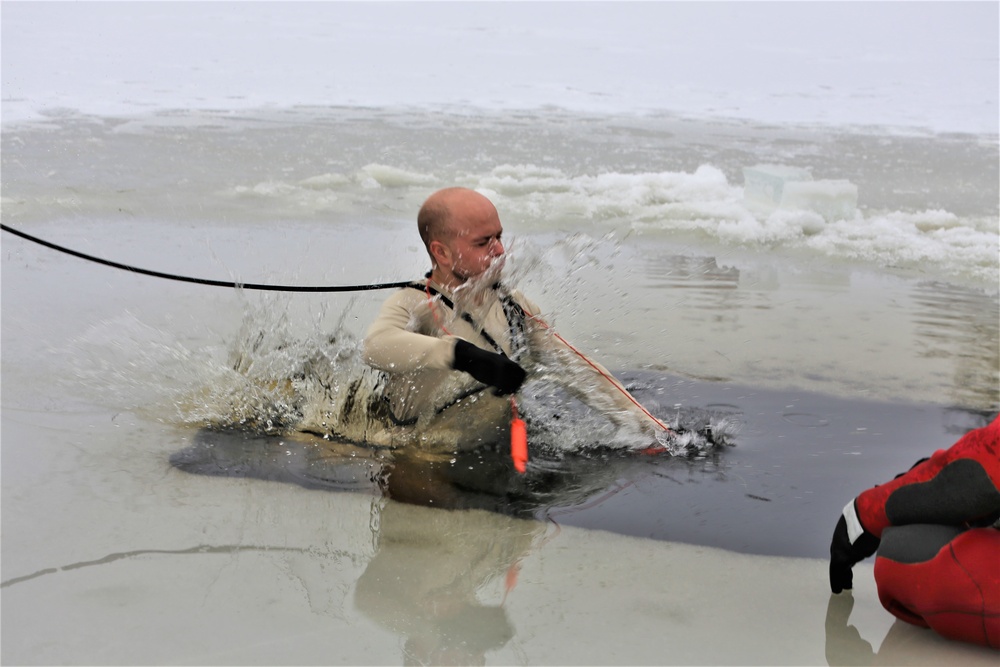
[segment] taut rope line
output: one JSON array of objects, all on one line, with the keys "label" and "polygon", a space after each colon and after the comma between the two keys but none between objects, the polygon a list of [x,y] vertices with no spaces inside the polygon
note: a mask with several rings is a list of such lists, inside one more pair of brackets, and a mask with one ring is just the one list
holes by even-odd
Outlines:
[{"label": "taut rope line", "polygon": [[361,285],[325,286],[292,286],[222,281],[176,275],[132,266],[96,257],[55,244],[33,236],[0,223],[0,229],[45,247],[82,259],[115,268],[143,275],[182,282],[212,286],[249,290],[292,292],[351,292],[387,289],[405,287],[410,281]]},{"label": "taut rope line", "polygon": [[[88,261],[138,274],[189,283],[230,288],[290,292],[345,292],[378,290],[413,286],[410,281],[364,285],[332,286],[289,286],[221,281],[182,276],[144,269],[100,258],[57,245],[2,224],[0,224],[2,230],[48,248]],[[526,425],[518,417],[515,399],[511,395],[512,419],[512,456],[516,469],[523,474],[527,463],[527,448]],[[555,332],[552,332],[556,337],[620,391],[653,421],[668,433],[674,433],[671,429],[654,416],[608,376],[587,357]],[[538,317],[529,313],[528,315],[548,330],[548,325]],[[644,451],[656,454],[657,446]]]}]

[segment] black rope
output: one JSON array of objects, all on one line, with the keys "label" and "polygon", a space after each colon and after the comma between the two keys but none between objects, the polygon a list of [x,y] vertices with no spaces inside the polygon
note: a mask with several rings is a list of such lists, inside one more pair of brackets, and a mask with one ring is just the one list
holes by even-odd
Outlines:
[{"label": "black rope", "polygon": [[96,257],[51,243],[0,223],[0,229],[40,245],[76,257],[107,266],[149,276],[183,282],[212,286],[241,289],[290,292],[345,292],[378,290],[404,287],[408,285],[409,281],[363,285],[329,286],[291,286],[233,282],[229,282],[182,276],[139,268]]}]

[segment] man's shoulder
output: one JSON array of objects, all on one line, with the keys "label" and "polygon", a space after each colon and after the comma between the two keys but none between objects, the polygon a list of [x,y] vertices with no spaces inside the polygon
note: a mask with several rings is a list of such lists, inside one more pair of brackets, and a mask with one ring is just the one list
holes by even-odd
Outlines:
[{"label": "man's shoulder", "polygon": [[426,299],[426,295],[423,284],[419,282],[413,282],[406,286],[396,289],[385,299],[385,303],[388,304],[411,306],[421,303]]},{"label": "man's shoulder", "polygon": [[540,313],[540,308],[533,300],[528,297],[521,291],[517,289],[513,289],[509,292],[511,299],[529,314],[536,315]]}]

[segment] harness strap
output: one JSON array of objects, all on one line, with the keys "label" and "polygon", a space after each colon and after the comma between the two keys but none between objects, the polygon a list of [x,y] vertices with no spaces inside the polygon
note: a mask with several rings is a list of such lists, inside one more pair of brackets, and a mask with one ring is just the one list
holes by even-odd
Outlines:
[{"label": "harness strap", "polygon": [[[392,410],[388,396],[384,394],[381,397],[390,419],[396,426],[402,426],[406,427],[416,425],[419,420],[418,416],[407,419],[400,419]],[[435,414],[439,415],[449,408],[457,404],[466,398],[482,392],[486,390],[487,386],[480,386],[461,393],[450,401],[435,410]]]},{"label": "harness strap", "polygon": [[[499,298],[510,329],[511,339],[511,347],[514,357],[520,357],[526,347],[525,310],[509,295],[504,295]],[[462,311],[461,318],[474,328],[500,355],[508,356],[494,338],[482,327],[478,325],[469,313]],[[428,284],[411,282],[404,286],[410,288],[429,293],[439,298],[453,313],[458,311],[452,300]]]},{"label": "harness strap", "polygon": [[[526,314],[522,307],[518,304],[507,294],[500,299],[511,330],[511,347],[517,357],[526,348],[525,321]],[[399,287],[415,289],[422,292],[428,292],[435,296],[439,297],[446,306],[453,311],[457,310],[453,302],[446,296],[429,285],[411,282]],[[506,353],[491,335],[479,326],[469,314],[462,312],[462,318],[483,336],[498,353],[506,357]],[[463,392],[442,406],[435,410],[435,414],[440,414],[466,398],[486,390],[487,386],[481,386]],[[392,411],[388,397],[383,394],[382,396],[389,419],[397,426],[412,426],[417,423],[418,418],[401,419]]]}]

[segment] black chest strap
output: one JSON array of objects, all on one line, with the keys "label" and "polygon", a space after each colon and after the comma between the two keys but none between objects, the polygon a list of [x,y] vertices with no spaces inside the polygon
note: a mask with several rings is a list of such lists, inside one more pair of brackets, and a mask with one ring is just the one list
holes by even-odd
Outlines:
[{"label": "black chest strap", "polygon": [[[510,331],[511,348],[515,358],[520,356],[527,347],[525,321],[526,315],[522,307],[508,295],[502,295],[500,299]],[[503,349],[491,335],[484,328],[479,326],[469,313],[462,311],[460,317],[476,330],[500,355],[507,356]],[[454,312],[458,312],[452,300],[429,285],[414,282],[406,285],[406,287],[418,290],[432,295],[439,298],[450,309]]]}]

